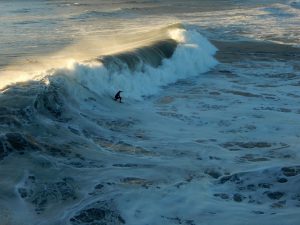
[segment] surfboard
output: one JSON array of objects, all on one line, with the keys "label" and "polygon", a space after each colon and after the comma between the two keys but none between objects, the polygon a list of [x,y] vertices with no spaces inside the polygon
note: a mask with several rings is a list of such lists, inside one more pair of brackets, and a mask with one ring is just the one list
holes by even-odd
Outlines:
[{"label": "surfboard", "polygon": [[112,98],[115,102],[122,103],[124,102],[119,102],[121,101],[114,99],[116,98]]}]

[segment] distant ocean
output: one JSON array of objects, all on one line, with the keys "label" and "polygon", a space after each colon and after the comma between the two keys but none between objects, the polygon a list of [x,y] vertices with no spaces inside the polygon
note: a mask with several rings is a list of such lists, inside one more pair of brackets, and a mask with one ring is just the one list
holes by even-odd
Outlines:
[{"label": "distant ocean", "polygon": [[[113,225],[118,224],[141,225],[181,224],[186,225],[255,225],[297,225],[300,220],[300,154],[299,149],[300,131],[300,0],[239,1],[235,0],[160,0],[111,0],[64,1],[50,0],[4,1],[0,3],[0,151],[0,225]],[[122,104],[114,100],[114,95],[121,90]]]}]

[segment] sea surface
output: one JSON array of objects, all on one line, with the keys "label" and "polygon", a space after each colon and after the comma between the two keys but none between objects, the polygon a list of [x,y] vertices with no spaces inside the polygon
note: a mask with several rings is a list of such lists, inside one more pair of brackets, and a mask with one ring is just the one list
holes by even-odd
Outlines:
[{"label": "sea surface", "polygon": [[[58,0],[0,0],[0,225],[193,225],[298,225],[300,221],[300,16],[300,0],[294,0],[198,0],[88,0],[84,1]],[[122,103],[113,100],[114,96],[121,89]]]}]

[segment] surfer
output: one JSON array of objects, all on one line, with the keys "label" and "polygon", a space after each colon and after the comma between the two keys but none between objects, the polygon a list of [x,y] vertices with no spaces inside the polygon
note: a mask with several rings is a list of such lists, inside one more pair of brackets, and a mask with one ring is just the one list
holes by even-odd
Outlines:
[{"label": "surfer", "polygon": [[118,99],[121,104],[122,96],[121,98],[120,93],[123,91],[118,91],[115,96],[114,99],[116,102]]}]

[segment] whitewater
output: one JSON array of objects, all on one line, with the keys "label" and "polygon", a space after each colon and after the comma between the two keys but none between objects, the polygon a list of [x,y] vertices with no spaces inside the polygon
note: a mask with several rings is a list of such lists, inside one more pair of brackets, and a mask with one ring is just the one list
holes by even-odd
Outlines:
[{"label": "whitewater", "polygon": [[[0,1],[0,27],[2,31],[0,41],[0,225],[114,225],[118,224],[141,225],[179,224],[190,225],[297,225],[300,221],[300,166],[299,161],[300,115],[300,48],[300,2],[295,0],[241,1],[150,0],[132,1],[115,0],[59,1]],[[123,103],[114,101],[114,94],[121,89]]]}]

